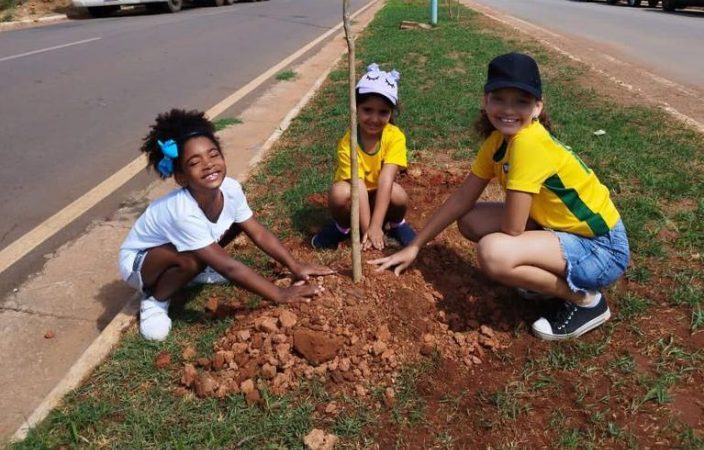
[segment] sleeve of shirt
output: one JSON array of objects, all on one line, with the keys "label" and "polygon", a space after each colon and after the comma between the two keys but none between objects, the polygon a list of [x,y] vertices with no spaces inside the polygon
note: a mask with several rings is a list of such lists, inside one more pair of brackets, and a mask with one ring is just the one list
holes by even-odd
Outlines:
[{"label": "sleeve of shirt", "polygon": [[402,168],[407,168],[407,157],[406,138],[402,131],[397,128],[391,128],[392,132],[390,134],[388,142],[388,147],[384,156],[383,163],[388,164],[394,164]]},{"label": "sleeve of shirt", "polygon": [[556,172],[556,168],[554,165],[554,159],[550,153],[548,147],[540,143],[539,139],[530,139],[529,137],[517,136],[511,146],[509,158],[509,165],[510,169],[506,186],[507,189],[525,192],[534,194],[539,192],[545,180]]},{"label": "sleeve of shirt", "polygon": [[233,205],[233,210],[232,215],[234,223],[241,223],[247,220],[253,216],[253,212],[248,205],[247,200],[240,183],[233,179],[230,179],[232,183],[228,183],[226,195],[228,195]]},{"label": "sleeve of shirt", "polygon": [[491,136],[485,140],[481,146],[475,159],[471,167],[471,172],[478,177],[487,180],[491,180],[495,176],[494,171],[493,154],[497,147],[495,136]]},{"label": "sleeve of shirt", "polygon": [[[349,137],[349,130],[338,143],[337,148],[337,166],[334,181],[343,181],[351,179],[351,165],[349,147],[349,143],[350,135]],[[360,170],[358,174],[360,179],[364,179],[364,173]]]}]

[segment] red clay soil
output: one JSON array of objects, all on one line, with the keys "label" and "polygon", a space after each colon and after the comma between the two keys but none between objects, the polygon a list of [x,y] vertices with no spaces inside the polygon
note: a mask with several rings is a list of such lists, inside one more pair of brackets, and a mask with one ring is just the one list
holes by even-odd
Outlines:
[{"label": "red clay soil", "polygon": [[[702,370],[682,371],[671,402],[662,405],[652,401],[641,401],[649,390],[635,382],[619,383],[618,370],[607,370],[619,356],[632,356],[637,377],[656,377],[656,363],[661,352],[655,341],[665,337],[673,345],[692,350],[702,347],[704,332],[690,337],[687,311],[669,308],[652,317],[641,317],[630,322],[612,320],[615,327],[610,339],[604,340],[604,327],[583,337],[580,342],[601,350],[570,365],[545,367],[546,354],[570,356],[575,348],[540,341],[529,333],[530,324],[548,304],[518,300],[513,290],[491,282],[476,269],[472,245],[453,226],[420,252],[418,261],[399,278],[390,272],[376,273],[366,266],[363,282],[355,285],[349,277],[349,251],[337,250],[344,260],[334,265],[340,274],[318,280],[327,290],[315,301],[288,306],[248,310],[237,299],[211,298],[206,308],[215,315],[236,317],[235,324],[215,343],[213,358],[199,358],[191,347],[183,349],[185,364],[176,393],[182,396],[192,390],[200,397],[221,397],[242,393],[250,404],[259,401],[262,388],[279,395],[295,389],[303,379],[318,379],[334,400],[316,407],[316,418],[327,424],[351,407],[343,398],[358,398],[380,413],[380,423],[366,427],[365,435],[373,438],[380,448],[429,448],[436,444],[440,432],[453,437],[453,448],[483,448],[512,445],[524,448],[558,447],[567,430],[599,430],[594,413],[609,412],[603,421],[629,433],[639,448],[669,448],[676,444],[684,422],[700,435],[704,428],[702,382]],[[453,169],[441,171],[416,164],[401,181],[413,201],[408,221],[417,225],[464,179],[463,172]],[[426,367],[416,375],[416,394],[424,406],[423,420],[414,425],[399,425],[390,412],[399,406],[398,383],[405,367]],[[286,244],[297,257],[313,259],[313,251],[304,243],[289,240]],[[612,447],[623,447],[627,441],[607,435],[596,440]],[[622,280],[615,291],[643,289]],[[312,203],[324,203],[324,195],[309,198]],[[381,252],[368,252],[364,259],[380,256]],[[290,283],[283,272],[277,283]],[[650,339],[653,345],[643,347],[642,341]],[[618,313],[618,305],[611,303],[613,313]],[[665,309],[666,299],[657,299]],[[667,425],[673,416],[678,422]],[[156,364],[167,363],[163,357]]]}]

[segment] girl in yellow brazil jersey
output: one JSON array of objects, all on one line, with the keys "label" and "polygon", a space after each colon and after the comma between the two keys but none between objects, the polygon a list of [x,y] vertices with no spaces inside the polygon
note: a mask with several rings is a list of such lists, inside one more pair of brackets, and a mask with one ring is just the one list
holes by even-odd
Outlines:
[{"label": "girl in yellow brazil jersey", "polygon": [[[603,290],[622,276],[629,262],[630,254],[626,231],[607,189],[571,149],[562,144],[553,136],[543,100],[541,80],[537,63],[526,54],[508,53],[490,61],[480,116],[475,123],[475,128],[485,139],[465,181],[434,213],[414,240],[402,250],[390,256],[370,261],[382,270],[392,267],[397,275],[414,261],[421,247],[455,221],[464,236],[477,243],[478,262],[483,272],[496,281],[516,287],[522,297],[546,296],[559,299],[558,308],[531,324],[534,335],[547,340],[559,340],[580,336],[609,320],[610,313]],[[505,202],[476,202],[489,182],[495,178],[506,191]]]},{"label": "girl in yellow brazil jersey", "polygon": [[[365,250],[372,247],[380,250],[384,248],[384,231],[405,246],[415,238],[415,232],[405,220],[408,198],[404,189],[393,180],[399,169],[405,169],[407,165],[406,135],[392,122],[398,103],[398,82],[401,75],[396,71],[386,72],[381,70],[377,64],[370,64],[367,72],[358,82],[355,92],[358,122],[357,135],[357,158],[360,199],[359,207],[362,244]],[[349,238],[350,228],[351,186],[350,137],[348,129],[337,145],[337,167],[333,183],[328,194],[328,204],[333,220],[311,239],[313,248],[337,248],[339,243]]]}]

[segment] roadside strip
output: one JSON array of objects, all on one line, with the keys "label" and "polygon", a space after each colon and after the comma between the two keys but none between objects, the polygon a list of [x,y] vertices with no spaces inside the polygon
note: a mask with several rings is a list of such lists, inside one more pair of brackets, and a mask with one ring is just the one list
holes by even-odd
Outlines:
[{"label": "roadside strip", "polygon": [[[118,189],[146,167],[146,159],[140,155],[117,172],[63,209],[0,251],[0,274],[45,241]],[[206,111],[207,116],[213,119],[260,86],[267,80],[311,49],[342,28],[343,23],[341,22],[274,66],[247,84]],[[376,2],[373,0],[353,14],[352,18],[356,17]]]},{"label": "roadside strip", "polygon": [[[124,331],[135,322],[139,298],[136,294],[127,303],[121,311],[89,346],[72,366],[66,374],[24,421],[11,438],[13,442],[22,441],[26,436],[30,429],[38,424],[58,405],[66,394],[79,386],[90,374],[93,370],[110,352],[119,341]],[[291,121],[309,101],[326,79],[332,68],[336,65],[344,51],[340,40],[333,40],[322,48],[320,52],[313,56],[302,65],[311,73],[312,81],[304,91],[304,96],[289,104],[294,105],[275,127],[253,157],[249,161],[249,168],[255,165],[274,144],[289,125]],[[372,9],[356,26],[361,30],[372,18],[376,10]],[[375,5],[384,3],[372,0],[353,16],[360,14]],[[255,103],[249,109],[265,111],[265,108]],[[241,141],[231,137],[221,136],[223,140]],[[248,168],[243,177],[239,176],[240,180],[245,179],[249,172]],[[232,129],[238,130],[249,122]],[[232,96],[225,100],[234,102]],[[218,106],[221,102],[210,110],[209,114]],[[284,85],[282,90],[289,90]],[[304,54],[300,50],[297,55]],[[263,82],[267,77],[261,77]],[[222,132],[227,133],[229,128]],[[272,71],[278,70],[282,65]],[[219,111],[225,111],[226,107]]]}]

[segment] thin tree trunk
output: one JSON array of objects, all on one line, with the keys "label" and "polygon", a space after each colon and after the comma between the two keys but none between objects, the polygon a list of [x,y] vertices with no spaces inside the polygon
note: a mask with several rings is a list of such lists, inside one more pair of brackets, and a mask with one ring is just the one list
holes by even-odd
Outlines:
[{"label": "thin tree trunk", "polygon": [[361,253],[359,214],[359,185],[357,155],[357,124],[355,94],[356,79],[355,72],[355,54],[354,39],[351,28],[349,0],[343,0],[343,21],[348,50],[349,80],[350,129],[350,140],[351,186],[351,234],[353,271],[353,280],[355,283],[361,280],[362,276]]}]

